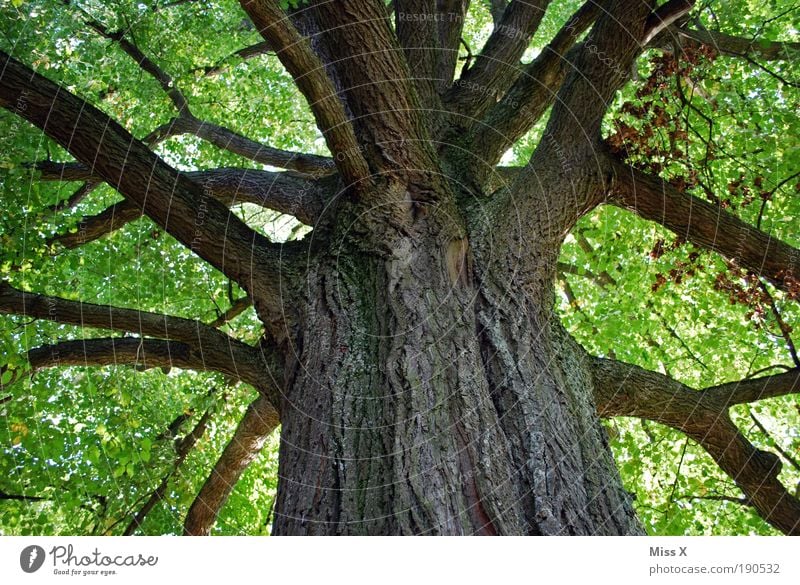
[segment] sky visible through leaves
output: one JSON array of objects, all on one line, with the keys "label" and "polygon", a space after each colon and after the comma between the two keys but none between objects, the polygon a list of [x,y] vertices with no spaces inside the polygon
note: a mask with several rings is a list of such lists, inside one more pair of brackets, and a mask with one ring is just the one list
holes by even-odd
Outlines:
[{"label": "sky visible through leaves", "polygon": [[[118,534],[165,477],[168,491],[140,529],[145,534],[180,534],[186,511],[256,392],[217,373],[122,367],[44,369],[28,376],[24,352],[39,345],[109,333],[22,317],[1,316],[0,333],[0,534]],[[721,258],[619,208],[601,207],[576,225],[562,249],[557,304],[566,329],[591,353],[639,365],[698,388],[799,366],[792,354],[800,312],[797,301]],[[62,1],[0,0],[0,47],[92,103],[140,138],[176,114],[163,89],[117,46],[87,24],[90,19],[125,35],[174,78],[198,118],[220,123],[252,139],[283,149],[328,155],[308,108],[274,55],[243,59],[234,52],[261,40],[237,4],[229,0],[201,0],[186,2],[109,0]],[[793,246],[800,246],[800,123],[798,116],[799,58],[753,62],[708,50],[680,53],[650,49],[637,61],[636,71],[605,119],[604,133],[610,144],[634,166],[657,174],[690,193],[717,204]],[[98,240],[70,251],[52,242],[54,235],[78,231],[78,219],[101,211],[122,197],[104,184],[71,210],[52,209],[75,192],[80,182],[42,182],[30,161],[70,160],[68,153],[4,109],[0,113],[0,276],[16,287],[62,297],[213,321],[245,293],[145,218]],[[634,418],[604,422],[626,488],[635,495],[635,507],[649,534],[775,534],[742,499],[742,494],[698,445],[666,427]],[[800,496],[800,402],[795,394],[734,408],[732,417],[752,443],[782,455],[782,483]],[[706,28],[760,41],[800,41],[800,4],[794,1],[699,2],[691,16]],[[268,534],[277,482],[277,438],[275,434],[236,486],[215,527],[214,534]],[[233,166],[273,170],[184,135],[161,142],[155,152],[181,171]],[[277,240],[301,237],[309,230],[291,217],[246,204],[235,209],[247,224]],[[474,1],[466,25],[462,59],[484,43],[493,25],[487,2]],[[533,59],[581,2],[567,1],[552,5],[524,60]],[[260,338],[261,326],[252,307],[224,326],[224,330],[251,344]],[[503,157],[503,165],[525,164],[542,134],[544,119]],[[206,430],[180,466],[175,468],[177,440],[189,433],[205,413],[209,414]]]}]

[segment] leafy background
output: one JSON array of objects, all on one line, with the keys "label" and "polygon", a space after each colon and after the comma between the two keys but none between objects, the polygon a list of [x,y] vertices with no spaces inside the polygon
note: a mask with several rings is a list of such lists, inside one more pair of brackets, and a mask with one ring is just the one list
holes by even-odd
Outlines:
[{"label": "leafy background", "polygon": [[[180,533],[184,514],[254,395],[253,390],[214,373],[75,367],[41,371],[11,384],[8,373],[0,382],[0,534],[118,534],[165,476],[169,489],[140,529],[147,534]],[[616,208],[603,207],[579,222],[563,247],[558,308],[568,330],[590,351],[665,373],[697,388],[747,377],[777,366],[793,367],[791,326],[798,319],[798,303],[663,229]],[[114,117],[136,136],[143,136],[176,114],[164,91],[114,44],[87,27],[87,17],[122,32],[171,75],[189,100],[194,114],[276,147],[326,154],[310,113],[274,55],[244,60],[231,55],[260,39],[233,0],[175,2],[95,0],[77,2],[0,0],[0,46]],[[759,64],[709,53],[675,55],[653,50],[640,57],[635,82],[629,84],[606,117],[606,138],[634,164],[655,172],[701,198],[719,197],[730,211],[795,246],[800,246],[800,160],[797,59]],[[121,198],[110,187],[100,187],[74,209],[57,213],[47,209],[78,189],[78,183],[41,182],[26,161],[70,159],[66,153],[32,127],[4,111],[0,112],[0,276],[17,287],[67,298],[161,312],[212,321],[244,293],[144,218],[107,237],[74,250],[61,249],[47,241]],[[739,500],[741,493],[697,445],[659,424],[619,418],[606,425],[624,481],[649,534],[771,534],[775,531]],[[757,40],[799,40],[800,5],[787,1],[703,2],[692,14],[706,27]],[[790,396],[734,408],[734,418],[754,445],[783,453],[783,484],[800,488],[800,402]],[[273,437],[236,486],[215,527],[216,534],[268,534],[277,480],[277,435]],[[98,331],[4,316],[0,320],[0,365],[23,371],[25,350],[58,340],[90,337]],[[267,169],[193,138],[179,137],[162,142],[156,151],[177,168],[188,170],[232,166]],[[247,205],[236,210],[248,223],[277,239],[300,236],[294,219]],[[531,60],[581,3],[569,0],[551,7],[525,58]],[[474,52],[492,30],[488,2],[475,0],[466,24],[465,39]],[[261,328],[251,308],[224,328],[249,343],[258,340]],[[544,120],[504,156],[504,164],[524,164],[541,135]],[[176,441],[190,432],[206,412],[208,428],[176,470]],[[219,75],[206,75],[207,68],[223,66]]]}]

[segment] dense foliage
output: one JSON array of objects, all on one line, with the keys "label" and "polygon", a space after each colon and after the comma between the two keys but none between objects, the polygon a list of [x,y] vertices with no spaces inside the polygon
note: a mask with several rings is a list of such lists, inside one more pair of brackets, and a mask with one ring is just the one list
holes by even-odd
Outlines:
[{"label": "dense foliage", "polygon": [[[0,534],[121,534],[163,481],[167,483],[138,531],[147,534],[180,533],[185,513],[253,398],[253,388],[217,373],[165,368],[144,369],[125,366],[50,368],[28,373],[26,350],[65,340],[108,336],[108,332],[20,316],[0,317],[0,384]],[[765,52],[778,41],[786,44],[778,60],[757,51],[736,57],[705,43],[675,51],[668,38],[639,57],[635,74],[606,116],[604,133],[610,145],[634,166],[667,179],[679,189],[711,201],[791,245],[800,246],[799,52],[800,7],[788,0],[699,3],[690,14],[695,27],[748,39]],[[237,4],[229,0],[164,1],[94,0],[0,0],[0,47],[109,114],[140,138],[176,116],[175,106],[157,80],[120,48],[119,37],[131,42],[173,79],[198,119],[223,125],[253,140],[279,148],[323,155],[328,153],[305,103],[274,54],[236,54],[262,41]],[[800,366],[792,328],[800,316],[797,291],[780,291],[762,279],[658,226],[619,208],[601,207],[577,225],[561,251],[558,308],[568,330],[594,355],[607,356],[667,374],[696,389]],[[45,180],[33,161],[70,161],[64,150],[11,112],[0,110],[0,277],[21,290],[215,322],[245,293],[145,217],[85,245],[66,246],[59,236],[79,233],[81,219],[101,212],[122,198],[107,184],[91,185],[90,194],[74,205],[64,203],[85,187],[82,182]],[[673,430],[639,419],[619,418],[606,424],[626,488],[635,494],[635,507],[650,534],[774,534],[729,479],[696,443]],[[800,496],[800,402],[794,394],[735,407],[734,419],[753,444],[780,454],[783,461],[782,482]],[[213,531],[220,534],[268,534],[277,481],[277,438],[275,434],[237,484]],[[189,134],[162,139],[154,150],[176,168],[188,171],[231,166],[270,169]],[[307,229],[292,217],[244,203],[235,212],[251,226],[277,241],[302,237]],[[467,63],[492,31],[492,2],[474,1],[468,14],[460,58]],[[553,2],[524,59],[533,59],[581,3]],[[218,326],[245,342],[256,343],[262,327],[251,307]],[[524,165],[541,136],[546,117],[505,155],[503,165]]]}]

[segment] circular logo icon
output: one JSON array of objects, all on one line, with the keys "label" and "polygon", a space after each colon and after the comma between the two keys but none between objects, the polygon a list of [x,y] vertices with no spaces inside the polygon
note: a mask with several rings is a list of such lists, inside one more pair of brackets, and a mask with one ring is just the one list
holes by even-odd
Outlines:
[{"label": "circular logo icon", "polygon": [[40,569],[45,560],[45,552],[43,548],[37,545],[32,545],[24,548],[20,555],[20,565],[23,571],[27,573],[33,573]]}]

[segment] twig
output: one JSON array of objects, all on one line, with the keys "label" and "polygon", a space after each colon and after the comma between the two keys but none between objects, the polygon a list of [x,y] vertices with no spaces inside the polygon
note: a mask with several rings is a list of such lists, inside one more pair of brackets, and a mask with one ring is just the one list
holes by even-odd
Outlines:
[{"label": "twig", "polygon": [[771,441],[775,448],[796,470],[800,471],[800,462],[785,450],[781,446],[771,435],[760,420],[750,411],[749,415],[753,421],[763,434]]}]

